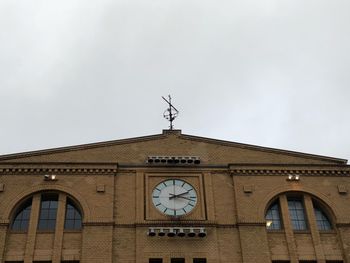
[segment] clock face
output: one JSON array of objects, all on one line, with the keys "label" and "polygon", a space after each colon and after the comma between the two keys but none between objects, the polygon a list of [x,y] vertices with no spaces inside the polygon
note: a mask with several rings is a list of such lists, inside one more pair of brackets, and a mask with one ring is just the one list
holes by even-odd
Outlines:
[{"label": "clock face", "polygon": [[167,215],[172,216],[180,216],[185,215],[192,211],[196,205],[197,201],[197,196],[196,192],[192,186],[188,183],[182,180],[176,179],[169,179],[158,184],[154,189],[152,193],[152,198],[154,206],[161,212]]}]

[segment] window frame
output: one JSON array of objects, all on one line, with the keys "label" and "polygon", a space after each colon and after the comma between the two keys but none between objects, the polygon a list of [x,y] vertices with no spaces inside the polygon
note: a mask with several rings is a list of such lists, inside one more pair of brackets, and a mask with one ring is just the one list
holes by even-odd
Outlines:
[{"label": "window frame", "polygon": [[[36,230],[39,232],[55,232],[55,231],[57,224],[57,219],[59,203],[59,199],[60,193],[52,192],[44,192],[40,194],[40,198],[39,213],[38,217]],[[47,207],[43,207],[44,203],[45,202],[50,202],[48,203],[49,207],[47,209]],[[42,216],[47,210],[47,218],[42,218]],[[40,224],[43,223],[46,225],[46,228],[41,228]],[[54,212],[54,219],[49,217],[51,217]],[[54,226],[50,226],[49,223],[51,224],[52,221]],[[51,206],[56,203],[55,208]],[[58,200],[54,200],[55,197]]]},{"label": "window frame", "polygon": [[269,204],[268,208],[265,213],[265,222],[270,221],[272,221],[272,224],[270,225],[273,225],[274,218],[267,218],[267,216],[269,212],[273,206],[277,206],[278,209],[274,209],[274,210],[278,210],[278,216],[279,228],[269,228],[266,224],[266,230],[269,231],[283,231],[284,228],[282,215],[281,212],[281,207],[280,203],[279,198],[277,198]]},{"label": "window frame", "polygon": [[[333,219],[330,215],[327,208],[319,201],[312,198],[313,211],[314,213],[317,230],[322,233],[323,232],[330,232],[334,231],[334,228]],[[322,229],[319,227],[319,223],[320,221],[323,222],[327,222],[329,225],[329,229]],[[316,212],[316,210],[318,210],[324,218],[325,219],[318,219]]]},{"label": "window frame", "polygon": [[[33,202],[33,196],[31,196],[23,200],[15,207],[12,219],[9,228],[11,232],[20,233],[27,233],[29,230],[30,221]],[[22,219],[24,218],[19,219],[21,226],[23,222],[23,221],[27,221],[27,224],[26,229],[15,229],[13,228],[16,220],[20,213],[24,213],[22,212],[26,210],[27,210],[29,214],[28,219],[24,220]],[[28,208],[29,206],[29,210]]]},{"label": "window frame", "polygon": [[[307,215],[306,207],[305,206],[304,195],[296,195],[298,196],[290,195],[292,196],[286,195],[287,198],[288,210],[290,222],[291,227],[294,232],[306,232],[310,231],[310,228],[309,219]],[[292,216],[291,209],[292,208],[294,207],[291,207],[289,202],[296,202],[300,203],[302,209],[295,207],[294,208],[292,211],[294,211],[297,216],[297,219],[293,219]],[[294,228],[295,224],[294,226],[293,221],[296,221],[300,226],[300,222],[304,222],[305,226],[305,228],[303,229],[298,228]],[[302,220],[298,218],[298,212],[301,212],[302,210],[303,220]]]},{"label": "window frame", "polygon": [[[82,211],[75,200],[68,196],[66,198],[65,208],[64,219],[64,227],[63,231],[66,232],[81,232],[83,227],[83,218]],[[77,214],[81,217],[79,218],[81,219],[77,220],[74,215],[74,219],[67,219],[68,207],[68,205],[72,206],[74,210],[74,214],[76,215]],[[80,227],[76,228],[66,228],[67,220],[72,220],[75,222],[73,223],[75,226],[76,222],[76,221],[80,221]]]}]

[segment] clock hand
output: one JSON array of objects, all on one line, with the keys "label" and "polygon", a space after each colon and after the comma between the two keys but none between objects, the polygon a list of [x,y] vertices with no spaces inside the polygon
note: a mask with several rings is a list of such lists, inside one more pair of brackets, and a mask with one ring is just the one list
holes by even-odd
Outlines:
[{"label": "clock hand", "polygon": [[185,191],[187,192],[184,192],[180,194],[176,195],[179,196],[189,193],[189,191]]},{"label": "clock hand", "polygon": [[179,198],[182,198],[190,201],[194,201],[191,199],[183,196],[179,196]]},{"label": "clock hand", "polygon": [[171,195],[175,197],[178,197],[185,194],[189,193],[189,191],[184,192],[179,194],[175,194],[169,193]]},{"label": "clock hand", "polygon": [[[176,194],[168,193],[172,196],[169,197],[169,201],[170,200],[174,198],[180,197],[183,198],[182,195],[189,193],[189,191],[186,191],[186,192],[178,194]],[[186,197],[185,199],[187,199]]]}]

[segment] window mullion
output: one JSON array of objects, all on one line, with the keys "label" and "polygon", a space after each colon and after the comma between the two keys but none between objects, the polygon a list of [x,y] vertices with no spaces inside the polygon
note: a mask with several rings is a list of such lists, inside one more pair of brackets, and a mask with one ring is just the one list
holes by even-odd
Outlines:
[{"label": "window mullion", "polygon": [[32,206],[31,210],[29,223],[27,240],[26,245],[24,259],[24,263],[31,263],[33,260],[34,250],[36,235],[37,228],[39,217],[40,205],[41,199],[41,195],[38,193],[33,196],[32,202]]},{"label": "window mullion", "polygon": [[290,257],[290,262],[292,263],[296,263],[298,262],[297,258],[297,250],[294,235],[294,233],[290,218],[287,197],[284,195],[280,195],[279,200],[280,198],[280,205],[282,218],[283,224],[285,231],[285,235],[288,249]]},{"label": "window mullion", "polygon": [[62,243],[63,241],[65,216],[66,204],[67,197],[65,193],[60,193],[59,196],[58,200],[58,204],[56,220],[55,234],[54,245],[54,252],[52,262],[60,262],[61,258],[61,254],[60,252],[62,248]]},{"label": "window mullion", "polygon": [[320,235],[318,229],[316,219],[314,212],[314,209],[311,197],[309,195],[305,195],[304,197],[304,201],[307,218],[308,219],[309,229],[310,229],[315,251],[317,262],[324,263],[325,261],[325,256],[323,252]]}]

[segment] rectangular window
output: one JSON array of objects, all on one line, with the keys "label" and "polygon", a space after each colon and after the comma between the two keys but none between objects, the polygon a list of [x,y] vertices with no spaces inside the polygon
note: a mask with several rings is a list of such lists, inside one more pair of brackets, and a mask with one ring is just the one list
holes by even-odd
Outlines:
[{"label": "rectangular window", "polygon": [[171,263],[185,263],[185,259],[183,258],[172,258],[171,261]]},{"label": "rectangular window", "polygon": [[206,258],[194,258],[193,261],[193,263],[207,263],[207,262]]},{"label": "rectangular window", "polygon": [[290,263],[290,261],[288,260],[272,260],[272,263]]},{"label": "rectangular window", "polygon": [[[301,199],[298,199],[293,198],[289,199],[288,198],[288,203],[289,213],[293,229],[294,230],[307,230],[307,224],[305,212],[303,203]],[[304,261],[299,261],[302,262]]]},{"label": "rectangular window", "polygon": [[56,194],[46,194],[41,196],[41,202],[39,218],[38,225],[38,230],[42,230],[53,231],[55,230],[56,223],[56,219],[58,204],[58,195]]},{"label": "rectangular window", "polygon": [[61,261],[61,263],[79,263],[79,261],[75,260],[70,260],[66,261]]},{"label": "rectangular window", "polygon": [[299,263],[317,263],[317,261],[315,260],[300,260]]},{"label": "rectangular window", "polygon": [[149,261],[149,263],[163,263],[163,260],[160,258],[150,258]]}]

